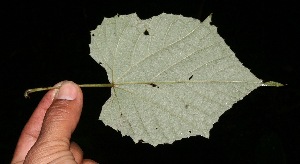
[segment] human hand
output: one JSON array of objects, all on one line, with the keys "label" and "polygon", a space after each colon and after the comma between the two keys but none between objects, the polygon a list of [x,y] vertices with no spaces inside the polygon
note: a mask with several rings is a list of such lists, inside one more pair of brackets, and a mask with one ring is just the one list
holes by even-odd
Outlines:
[{"label": "human hand", "polygon": [[11,164],[29,163],[31,164],[54,163],[64,163],[70,164],[74,163],[93,164],[97,162],[87,159],[83,159],[83,153],[79,146],[75,143],[70,141],[71,135],[75,129],[79,120],[81,113],[83,101],[83,96],[80,87],[71,81],[62,81],[54,86],[61,86],[60,89],[55,89],[48,91],[42,99],[24,128],[21,134]]}]

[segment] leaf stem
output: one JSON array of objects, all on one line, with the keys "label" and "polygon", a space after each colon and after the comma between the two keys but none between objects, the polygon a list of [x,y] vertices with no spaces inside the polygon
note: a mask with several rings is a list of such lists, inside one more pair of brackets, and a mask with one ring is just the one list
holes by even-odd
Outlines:
[{"label": "leaf stem", "polygon": [[[54,89],[58,89],[61,87],[59,86],[53,86],[55,87],[51,86],[53,87],[44,87],[29,89],[24,92],[24,96],[25,98],[29,98],[29,94],[35,92],[44,91]],[[82,88],[85,87],[113,87],[116,85],[114,84],[81,84],[78,86]],[[286,85],[277,82],[271,81],[267,81],[269,82],[265,82],[260,85],[262,86],[266,86],[279,87],[284,86]],[[138,82],[134,83],[125,83],[128,84],[147,84],[149,83],[141,82]],[[241,82],[239,81],[230,81],[233,82]],[[150,82],[149,84],[151,84]]]},{"label": "leaf stem", "polygon": [[[54,89],[58,89],[61,87],[59,86],[53,86],[51,87],[44,87],[36,88],[28,89],[24,92],[24,96],[25,98],[29,98],[29,94],[35,92],[44,91]],[[83,88],[84,87],[112,87],[115,85],[111,84],[79,84],[79,87]]]}]

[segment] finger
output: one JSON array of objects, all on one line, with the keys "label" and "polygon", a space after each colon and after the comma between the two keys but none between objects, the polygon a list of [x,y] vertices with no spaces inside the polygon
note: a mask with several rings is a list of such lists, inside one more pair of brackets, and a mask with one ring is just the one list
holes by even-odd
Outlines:
[{"label": "finger", "polygon": [[90,159],[84,159],[83,162],[83,164],[98,164],[98,163]]},{"label": "finger", "polygon": [[65,81],[67,82],[63,82],[53,101],[53,102],[45,115],[44,121],[41,130],[40,135],[38,140],[49,141],[53,141],[51,140],[57,141],[61,140],[69,142],[72,133],[75,129],[79,120],[81,114],[83,99],[82,92],[79,86],[74,83],[70,81]]},{"label": "finger", "polygon": [[70,150],[72,153],[75,159],[75,160],[78,164],[82,163],[83,157],[83,152],[81,148],[80,149],[79,145],[74,142],[72,142],[70,146]]},{"label": "finger", "polygon": [[[49,108],[53,101],[55,94],[57,91],[57,89],[54,89],[47,92],[42,99],[31,116],[29,120],[26,124],[22,131],[18,142],[15,151],[12,161],[12,163],[16,163],[17,162],[22,161],[25,159],[26,155],[30,149],[35,143],[40,133],[41,128],[45,114],[48,108]],[[54,86],[59,86],[63,83],[61,82],[57,84]]]},{"label": "finger", "polygon": [[31,163],[36,162],[38,163],[42,161],[47,162],[59,160],[75,160],[70,150],[70,138],[72,133],[75,129],[78,122],[81,114],[82,104],[82,94],[81,90],[78,85],[70,81],[64,81],[59,89],[56,93],[53,101],[51,105],[47,111],[45,115],[41,129],[40,134],[36,142],[33,146],[28,153],[26,157],[27,162]]},{"label": "finger", "polygon": [[72,142],[70,146],[70,150],[72,153],[74,157],[76,162],[78,163],[89,164],[98,164],[98,163],[90,159],[83,159],[83,152],[81,148],[80,149],[79,145],[74,142]]}]

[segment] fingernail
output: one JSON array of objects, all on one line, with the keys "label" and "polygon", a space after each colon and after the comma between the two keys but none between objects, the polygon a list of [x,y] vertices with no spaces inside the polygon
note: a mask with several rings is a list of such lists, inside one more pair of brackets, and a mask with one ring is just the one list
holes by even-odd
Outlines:
[{"label": "fingernail", "polygon": [[77,94],[77,89],[74,83],[70,81],[64,81],[61,85],[61,86],[56,94],[55,98],[58,99],[70,100],[74,100],[76,98]]}]

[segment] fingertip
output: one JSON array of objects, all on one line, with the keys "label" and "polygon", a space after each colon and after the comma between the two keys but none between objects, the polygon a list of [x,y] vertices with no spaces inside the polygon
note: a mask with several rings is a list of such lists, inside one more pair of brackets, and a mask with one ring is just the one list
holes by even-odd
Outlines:
[{"label": "fingertip", "polygon": [[77,97],[81,92],[81,90],[79,86],[78,85],[71,81],[66,81],[62,82],[61,84],[59,83],[57,84],[60,84],[60,88],[59,89],[56,93],[55,97],[54,97],[55,99],[68,100],[73,100],[77,98]]},{"label": "fingertip", "polygon": [[83,157],[83,152],[79,145],[77,143],[73,142],[71,142],[70,146],[70,150],[72,153],[74,157],[76,162],[78,163],[82,163]]},{"label": "fingertip", "polygon": [[83,162],[83,164],[99,164],[99,163],[93,160],[89,159],[84,159]]},{"label": "fingertip", "polygon": [[77,143],[73,142],[72,143],[71,141],[70,150],[72,153],[74,157],[76,162],[78,163],[87,164],[99,164],[93,160],[89,159],[83,159],[83,152],[79,145]]}]

